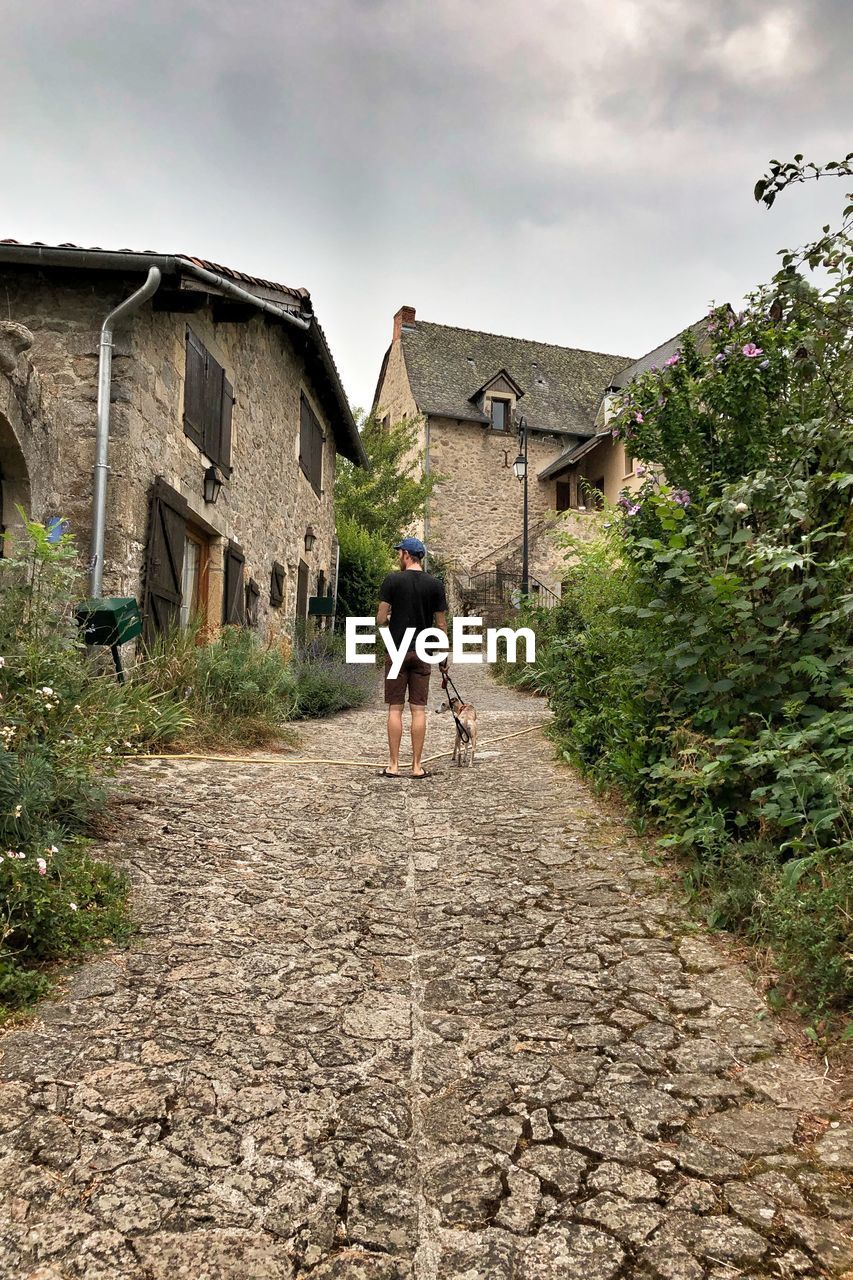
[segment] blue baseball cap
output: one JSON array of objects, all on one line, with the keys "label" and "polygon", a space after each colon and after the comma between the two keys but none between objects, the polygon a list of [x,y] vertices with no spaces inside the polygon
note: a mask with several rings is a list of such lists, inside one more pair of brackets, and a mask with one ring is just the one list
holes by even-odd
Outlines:
[{"label": "blue baseball cap", "polygon": [[402,539],[396,544],[394,544],[394,549],[406,551],[411,555],[422,558],[426,555],[426,546],[420,539],[409,536]]}]

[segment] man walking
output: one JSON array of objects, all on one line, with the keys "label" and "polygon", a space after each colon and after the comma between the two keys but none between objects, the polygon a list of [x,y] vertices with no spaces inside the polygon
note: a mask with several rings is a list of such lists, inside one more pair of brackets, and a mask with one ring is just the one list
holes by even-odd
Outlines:
[{"label": "man walking", "polygon": [[[408,628],[415,629],[398,675],[390,679],[391,656],[385,659],[385,701],[388,706],[387,726],[389,750],[389,763],[380,776],[399,778],[399,754],[403,729],[403,710],[407,689],[411,715],[412,765],[411,778],[429,777],[421,762],[426,730],[426,712],[431,666],[416,655],[415,646],[418,634],[432,627],[447,632],[446,619],[447,603],[443,583],[422,568],[426,549],[424,543],[416,537],[405,537],[393,548],[399,552],[399,570],[388,574],[382,584],[376,621],[379,627],[387,625],[398,649]],[[446,659],[439,665],[446,668]]]}]

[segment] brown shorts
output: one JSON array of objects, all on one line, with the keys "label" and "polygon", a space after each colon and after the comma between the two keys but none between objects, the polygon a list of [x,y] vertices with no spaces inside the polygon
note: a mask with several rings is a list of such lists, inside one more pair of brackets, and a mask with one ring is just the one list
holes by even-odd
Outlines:
[{"label": "brown shorts", "polygon": [[391,666],[391,658],[387,654],[385,660],[385,703],[396,705],[405,703],[407,688],[409,703],[413,706],[427,706],[431,670],[431,664],[421,661],[413,648],[406,653],[398,677],[390,678],[388,674]]}]

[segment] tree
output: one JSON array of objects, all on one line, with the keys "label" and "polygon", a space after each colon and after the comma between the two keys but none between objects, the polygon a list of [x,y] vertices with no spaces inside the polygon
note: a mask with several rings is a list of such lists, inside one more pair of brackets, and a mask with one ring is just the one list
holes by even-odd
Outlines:
[{"label": "tree", "polygon": [[424,514],[426,501],[437,480],[436,474],[425,476],[420,471],[421,460],[417,445],[417,420],[400,422],[385,428],[374,414],[365,415],[357,410],[356,415],[369,465],[368,470],[342,460],[335,481],[336,522],[340,553],[338,586],[339,614],[365,617],[375,611],[382,579],[393,568],[392,545]]},{"label": "tree", "polygon": [[392,545],[416,521],[423,516],[426,502],[436,482],[435,474],[426,476],[421,473],[421,458],[417,444],[417,420],[402,421],[385,428],[373,413],[366,415],[357,410],[356,415],[362,440],[369,462],[369,470],[341,461],[335,483],[335,501],[338,518],[352,520],[363,529]]}]

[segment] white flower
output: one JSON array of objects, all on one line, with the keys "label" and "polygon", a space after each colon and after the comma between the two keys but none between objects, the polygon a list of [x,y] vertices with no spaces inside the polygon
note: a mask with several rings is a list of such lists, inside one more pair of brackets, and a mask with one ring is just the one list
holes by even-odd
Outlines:
[{"label": "white flower", "polygon": [[736,513],[741,514],[745,514],[749,509],[747,504],[743,502],[739,502],[734,509]]},{"label": "white flower", "polygon": [[108,746],[104,749],[106,754],[111,754],[112,752],[112,747]]},{"label": "white flower", "polygon": [[75,913],[78,909],[77,904],[73,902],[69,902],[69,909]]},{"label": "white flower", "polygon": [[50,854],[57,854],[59,851],[57,846],[52,845],[46,850]]},{"label": "white flower", "polygon": [[6,663],[5,657],[0,656],[0,668],[5,667]]},{"label": "white flower", "polygon": [[40,875],[45,875],[47,870],[47,865],[46,860],[42,858],[39,858],[35,861],[37,862],[38,871]]},{"label": "white flower", "polygon": [[52,697],[54,693],[53,687],[47,686],[43,686],[36,691],[45,697]]},{"label": "white flower", "polygon": [[17,819],[21,816],[22,812],[22,805],[18,803],[15,807],[13,816]]}]

